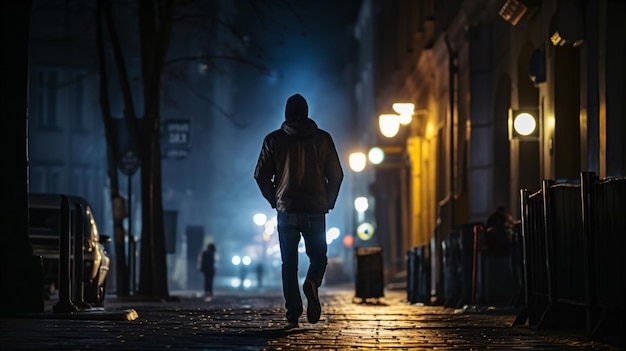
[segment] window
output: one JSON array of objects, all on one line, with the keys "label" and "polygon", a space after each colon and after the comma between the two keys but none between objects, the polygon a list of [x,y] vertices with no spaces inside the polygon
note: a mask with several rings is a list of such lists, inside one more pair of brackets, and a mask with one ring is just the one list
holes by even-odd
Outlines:
[{"label": "window", "polygon": [[42,128],[58,128],[57,112],[59,73],[57,70],[49,69],[40,70],[37,75],[37,87],[35,111],[35,126]]},{"label": "window", "polygon": [[73,71],[73,78],[70,87],[70,108],[69,112],[71,119],[71,126],[73,131],[83,131],[87,130],[85,118],[84,103],[85,95],[84,91],[85,87],[84,80],[85,82],[85,76],[84,72],[78,71]]},{"label": "window", "polygon": [[61,192],[61,167],[52,167],[48,169],[46,180],[46,187],[45,191],[52,193],[57,193]]},{"label": "window", "polygon": [[37,166],[29,167],[29,192],[40,193],[38,192],[51,193],[55,193],[60,192],[61,186],[61,181],[62,167],[55,165],[41,165]]},{"label": "window", "polygon": [[91,199],[95,197],[95,186],[94,182],[95,176],[95,172],[91,169],[87,167],[81,166],[75,166],[72,170],[72,184],[71,189],[72,193],[79,194],[79,195],[88,199]]},{"label": "window", "polygon": [[29,192],[44,192],[45,188],[45,167],[30,167],[29,178]]}]

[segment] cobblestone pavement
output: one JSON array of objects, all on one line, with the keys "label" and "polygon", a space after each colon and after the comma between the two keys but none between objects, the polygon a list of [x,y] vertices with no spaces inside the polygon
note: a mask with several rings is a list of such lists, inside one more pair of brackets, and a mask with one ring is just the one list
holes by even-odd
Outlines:
[{"label": "cobblestone pavement", "polygon": [[589,341],[582,331],[539,331],[530,326],[511,326],[516,311],[466,311],[434,306],[411,305],[404,301],[406,293],[402,291],[385,291],[385,296],[375,301],[362,302],[354,298],[354,291],[348,288],[323,288],[319,289],[322,306],[322,318],[317,324],[309,324],[304,313],[297,329],[285,330],[282,293],[275,289],[263,292],[247,291],[219,291],[210,302],[192,295],[179,295],[179,302],[145,302],[111,299],[105,300],[105,308],[70,314],[53,314],[49,305],[42,315],[25,315],[0,319],[0,350],[300,350],[305,349],[338,350],[380,349],[387,350],[429,350],[438,349],[483,350],[621,350],[615,345]]}]

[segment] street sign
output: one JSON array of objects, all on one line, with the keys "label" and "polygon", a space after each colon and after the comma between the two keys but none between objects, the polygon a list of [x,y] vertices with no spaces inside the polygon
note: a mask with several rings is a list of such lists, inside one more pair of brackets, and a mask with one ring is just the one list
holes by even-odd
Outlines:
[{"label": "street sign", "polygon": [[166,141],[169,146],[173,148],[188,148],[190,145],[190,121],[182,119],[178,119],[174,120],[169,120],[164,122],[164,124],[166,135]]},{"label": "street sign", "polygon": [[164,139],[162,139],[163,145],[163,154],[166,158],[177,159],[181,159],[186,157],[189,151],[191,145],[190,134],[190,120],[186,119],[171,119],[163,122],[163,129],[164,133],[162,135]]},{"label": "street sign", "polygon": [[135,173],[139,166],[139,158],[135,151],[131,150],[127,150],[122,156],[120,160],[120,168],[123,173],[127,175],[131,175]]}]

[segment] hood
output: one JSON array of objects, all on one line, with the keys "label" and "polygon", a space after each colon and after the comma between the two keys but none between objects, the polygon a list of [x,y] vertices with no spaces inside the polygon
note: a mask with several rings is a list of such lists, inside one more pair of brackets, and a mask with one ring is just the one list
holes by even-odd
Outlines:
[{"label": "hood", "polygon": [[308,117],[308,105],[304,97],[299,94],[295,94],[288,98],[285,109],[285,119],[287,122],[299,119],[304,119]]},{"label": "hood", "polygon": [[298,118],[293,120],[288,120],[282,123],[281,128],[284,132],[293,137],[300,138],[304,138],[313,134],[318,130],[318,126],[314,121],[309,118]]}]

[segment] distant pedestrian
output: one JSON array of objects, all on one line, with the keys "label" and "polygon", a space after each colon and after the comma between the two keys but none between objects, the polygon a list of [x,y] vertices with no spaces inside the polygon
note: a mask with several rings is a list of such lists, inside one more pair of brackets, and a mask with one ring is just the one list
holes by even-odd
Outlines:
[{"label": "distant pedestrian", "polygon": [[245,288],[245,284],[247,273],[248,268],[247,265],[242,262],[240,264],[240,269],[239,273],[240,277],[240,283],[239,287],[240,289],[244,289]]},{"label": "distant pedestrian", "polygon": [[256,267],[257,285],[260,288],[262,288],[263,284],[263,276],[264,270],[263,263],[261,262],[259,262]]},{"label": "distant pedestrian", "polygon": [[204,277],[204,293],[205,299],[210,300],[213,295],[213,284],[215,273],[215,257],[216,247],[214,243],[210,243],[204,251],[203,250],[200,256],[199,269],[203,273]]},{"label": "distant pedestrian", "polygon": [[[519,222],[507,211],[505,207],[500,205],[496,209],[493,213],[489,215],[484,224],[485,230],[484,237],[486,249],[485,265],[492,273],[492,277],[498,282],[485,287],[485,298],[490,300],[486,303],[507,303],[512,306],[519,304],[523,286],[522,283],[522,257],[515,227]],[[510,293],[509,301],[505,300]],[[500,268],[500,275],[496,274]]]},{"label": "distant pedestrian", "polygon": [[285,119],[280,128],[268,134],[264,139],[254,174],[255,179],[262,194],[272,207],[277,210],[277,223],[282,262],[282,279],[286,310],[287,328],[297,327],[299,318],[304,311],[298,281],[298,247],[300,239],[304,238],[307,255],[310,263],[302,289],[308,300],[307,311],[307,318],[310,323],[316,323],[320,320],[321,308],[318,293],[327,266],[326,215],[335,205],[343,178],[343,172],[333,139],[329,133],[321,129],[317,125],[308,115],[308,103],[299,93],[288,98],[285,109]]},{"label": "distant pedestrian", "polygon": [[498,206],[494,212],[488,216],[484,224],[485,230],[485,242],[489,254],[494,255],[506,255],[510,254],[511,246],[514,241],[514,227],[517,222],[507,211],[504,206]]}]

